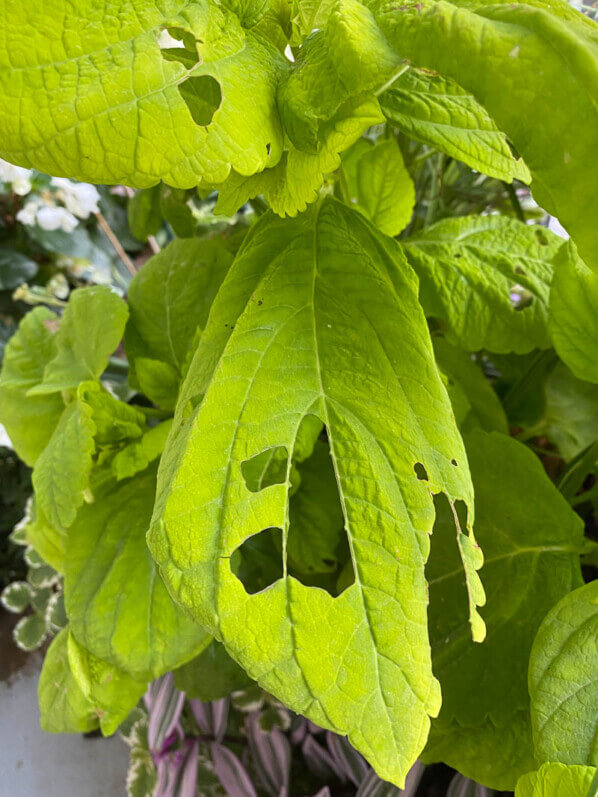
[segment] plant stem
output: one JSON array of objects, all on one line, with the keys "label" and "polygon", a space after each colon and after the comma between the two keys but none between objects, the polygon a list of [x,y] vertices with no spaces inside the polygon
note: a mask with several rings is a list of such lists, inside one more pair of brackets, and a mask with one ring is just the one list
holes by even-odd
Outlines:
[{"label": "plant stem", "polygon": [[525,222],[525,216],[515,188],[513,184],[503,181],[505,187],[509,197],[517,218],[522,222]]},{"label": "plant stem", "polygon": [[99,225],[111,243],[113,247],[129,272],[134,277],[136,274],[136,268],[124,249],[122,245],[104,217],[102,213],[98,211],[95,215]]}]

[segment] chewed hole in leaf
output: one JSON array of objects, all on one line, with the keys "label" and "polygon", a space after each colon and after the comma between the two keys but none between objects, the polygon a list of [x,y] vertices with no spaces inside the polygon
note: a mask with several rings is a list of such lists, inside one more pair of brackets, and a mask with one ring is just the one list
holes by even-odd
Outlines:
[{"label": "chewed hole in leaf", "polygon": [[231,558],[231,570],[240,581],[247,593],[251,595],[261,592],[271,586],[283,577],[282,550],[282,529],[273,527],[264,530],[248,538],[233,554]]},{"label": "chewed hole in leaf", "polygon": [[429,481],[429,479],[427,471],[423,464],[417,461],[414,466],[414,470],[418,480],[425,481]]},{"label": "chewed hole in leaf", "polygon": [[531,291],[516,283],[509,291],[509,297],[514,310],[520,311],[523,310],[531,305],[534,297]]},{"label": "chewed hole in leaf", "polygon": [[199,57],[195,38],[192,33],[181,28],[170,27],[162,30],[158,35],[158,45],[161,49],[163,58],[169,61],[175,61],[182,64],[185,68],[190,69],[199,64]]},{"label": "chewed hole in leaf", "polygon": [[209,74],[194,77],[190,77],[181,83],[178,88],[180,93],[188,108],[195,123],[201,126],[207,126],[211,124],[214,115],[222,103],[222,94],[219,82]]},{"label": "chewed hole in leaf", "polygon": [[258,492],[271,485],[284,483],[286,481],[288,462],[288,453],[286,447],[278,446],[266,450],[245,461],[241,465],[241,471],[247,487],[251,492]]}]

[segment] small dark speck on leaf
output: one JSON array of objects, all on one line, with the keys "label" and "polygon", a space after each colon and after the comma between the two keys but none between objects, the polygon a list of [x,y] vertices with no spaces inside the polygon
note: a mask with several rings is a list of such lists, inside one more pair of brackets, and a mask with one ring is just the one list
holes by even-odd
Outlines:
[{"label": "small dark speck on leaf", "polygon": [[263,304],[263,300],[258,300],[257,304],[260,306]]},{"label": "small dark speck on leaf", "polygon": [[454,466],[458,466],[458,464],[456,460],[456,459],[452,458],[454,459],[451,459],[451,464]]}]

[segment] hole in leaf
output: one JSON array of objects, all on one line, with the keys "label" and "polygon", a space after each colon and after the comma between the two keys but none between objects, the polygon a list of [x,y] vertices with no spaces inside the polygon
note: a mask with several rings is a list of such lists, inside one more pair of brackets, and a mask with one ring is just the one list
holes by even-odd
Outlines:
[{"label": "hole in leaf", "polygon": [[278,446],[266,450],[245,461],[241,465],[241,471],[247,487],[252,492],[258,492],[274,484],[280,484],[285,482],[287,473],[288,455],[286,447]]},{"label": "hole in leaf", "polygon": [[538,243],[543,246],[547,246],[549,244],[549,240],[547,234],[542,228],[538,227],[535,229],[535,233]]},{"label": "hole in leaf", "polygon": [[451,464],[456,467],[458,466],[458,463],[455,458],[451,459]]},{"label": "hole in leaf", "polygon": [[194,36],[191,32],[181,28],[174,27],[170,27],[162,30],[158,36],[158,44],[162,52],[162,57],[169,61],[176,61],[182,64],[185,68],[190,69],[197,65],[199,62],[196,40]]},{"label": "hole in leaf", "polygon": [[201,75],[187,79],[179,85],[178,89],[189,110],[194,121],[201,126],[208,126],[212,121],[214,114],[220,106],[222,101],[222,94],[219,82],[210,75]]},{"label": "hole in leaf", "polygon": [[422,463],[416,462],[414,466],[414,470],[418,480],[429,481],[428,473],[426,469]]},{"label": "hole in leaf", "polygon": [[241,582],[247,593],[251,595],[265,590],[283,577],[282,550],[282,532],[280,528],[272,527],[264,530],[248,538],[233,554],[231,558],[231,570]]}]

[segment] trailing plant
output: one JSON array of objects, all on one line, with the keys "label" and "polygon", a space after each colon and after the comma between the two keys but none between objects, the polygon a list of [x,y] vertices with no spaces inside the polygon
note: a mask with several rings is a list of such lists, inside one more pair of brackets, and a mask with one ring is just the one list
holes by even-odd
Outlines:
[{"label": "trailing plant", "polygon": [[[317,726],[346,737],[379,778],[402,788],[416,760],[444,762],[486,787],[532,794],[585,793],[595,775],[596,657],[595,542],[598,361],[598,231],[595,223],[598,131],[598,28],[593,20],[559,0],[509,4],[335,0],[325,3],[192,0],[57,1],[46,5],[1,0],[0,154],[12,163],[94,183],[119,183],[139,189],[128,213],[138,237],[180,235],[145,263],[122,297],[104,285],[73,289],[65,308],[35,307],[7,346],[0,381],[0,417],[21,458],[33,468],[34,508],[25,536],[40,557],[62,575],[67,623],[48,650],[40,682],[41,724],[49,730],[115,732],[154,680],[172,671],[200,690],[212,656]],[[130,391],[114,395],[105,379],[111,356],[123,344]],[[567,242],[539,224],[524,185],[572,235]]]}]

